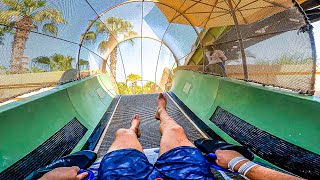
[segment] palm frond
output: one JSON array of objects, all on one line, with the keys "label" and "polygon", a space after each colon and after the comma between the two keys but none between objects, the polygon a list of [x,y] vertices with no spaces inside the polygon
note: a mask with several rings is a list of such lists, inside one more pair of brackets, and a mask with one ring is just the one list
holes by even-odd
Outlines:
[{"label": "palm frond", "polygon": [[47,23],[43,25],[42,31],[46,34],[54,34],[52,35],[57,36],[58,32],[58,26],[57,28],[56,24],[52,23]]},{"label": "palm frond", "polygon": [[46,1],[44,0],[23,0],[23,3],[25,7],[33,9],[37,9],[45,6],[46,5]]},{"label": "palm frond", "polygon": [[130,31],[132,30],[128,31],[126,35],[124,37],[125,39],[129,39],[128,42],[132,45],[134,45],[134,40],[131,38],[138,37],[138,33],[134,31]]},{"label": "palm frond", "polygon": [[68,64],[75,60],[76,59],[70,56],[66,56],[64,59],[64,61]]},{"label": "palm frond", "polygon": [[129,33],[128,32],[132,31],[134,26],[129,22],[120,18],[112,17],[110,17],[106,19],[105,18],[104,23],[106,26],[111,32],[112,33],[117,36],[119,34],[125,35]]},{"label": "palm frond", "polygon": [[7,8],[14,10],[18,10],[20,11],[22,9],[23,5],[19,2],[16,0],[0,0],[0,2],[1,2],[7,6],[9,7]]},{"label": "palm frond", "polygon": [[44,64],[48,64],[49,66],[50,62],[50,58],[45,56],[41,56],[39,57],[38,57],[32,60],[35,61],[33,62]]},{"label": "palm frond", "polygon": [[96,31],[96,32],[101,34],[104,33],[108,33],[109,31],[108,27],[102,22],[97,22],[95,23]]},{"label": "palm frond", "polygon": [[108,49],[109,45],[108,41],[101,41],[99,44],[98,49],[99,53],[105,53]]},{"label": "palm frond", "polygon": [[5,38],[4,37],[5,33],[6,33],[5,29],[0,27],[0,45],[4,45]]},{"label": "palm frond", "polygon": [[60,54],[53,54],[55,55],[51,56],[52,61],[56,63],[58,63],[64,60],[64,55]]},{"label": "palm frond", "polygon": [[53,9],[45,9],[37,12],[32,15],[33,16],[33,20],[38,23],[41,23],[46,20],[50,20],[52,23],[59,24],[66,24],[67,22],[63,17],[62,13],[60,11]]},{"label": "palm frond", "polygon": [[15,22],[19,20],[20,17],[21,19],[21,13],[19,11],[15,10],[0,10],[0,23],[2,23],[6,25],[7,25],[12,22]]},{"label": "palm frond", "polygon": [[79,63],[80,66],[87,65],[89,64],[89,62],[85,60],[81,59],[80,58]]},{"label": "palm frond", "polygon": [[81,36],[81,40],[82,40],[86,43],[95,43],[97,38],[97,37],[96,33],[95,33],[91,31],[87,32],[86,34],[82,34]]}]

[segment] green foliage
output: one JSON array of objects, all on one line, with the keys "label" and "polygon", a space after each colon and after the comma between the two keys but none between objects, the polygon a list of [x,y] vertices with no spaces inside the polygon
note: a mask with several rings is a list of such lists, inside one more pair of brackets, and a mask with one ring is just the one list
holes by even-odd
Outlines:
[{"label": "green foliage", "polygon": [[6,67],[4,66],[0,66],[0,70],[6,70]]},{"label": "green foliage", "polygon": [[[153,89],[154,89],[156,85],[155,83],[150,81],[146,83],[143,87],[139,86],[137,82],[138,81],[141,79],[139,75],[135,74],[131,74],[127,77],[128,79],[128,81],[132,82],[127,85],[127,84],[123,82],[119,82],[117,83],[119,94],[131,95],[132,94],[150,93],[153,93]],[[129,79],[130,76],[130,81]],[[142,90],[143,88],[143,92]]]},{"label": "green foliage", "polygon": [[84,65],[88,65],[90,63],[86,60],[80,59],[79,62],[80,66]]},{"label": "green foliage", "polygon": [[32,67],[31,71],[34,73],[40,73],[45,72],[45,71],[36,67]]},{"label": "green foliage", "polygon": [[41,56],[36,58],[32,61],[36,61],[37,63],[46,64],[50,64],[50,58],[45,56]]},{"label": "green foliage", "polygon": [[[46,0],[25,0],[21,1],[13,0],[0,0],[1,3],[5,5],[0,12],[0,23],[4,24],[10,27],[15,26],[17,22],[21,21],[24,18],[31,18],[33,25],[33,29],[38,29],[39,26],[42,26],[42,30],[44,33],[51,34],[56,36],[58,32],[58,24],[66,24],[67,22],[63,17],[62,13],[55,9],[46,8]],[[3,33],[9,32],[8,30],[4,31],[0,29],[0,42],[3,42]]]},{"label": "green foliage", "polygon": [[4,38],[5,32],[4,28],[0,28],[0,45],[4,45],[4,41],[5,39]]},{"label": "green foliage", "polygon": [[127,80],[133,83],[141,79],[141,77],[139,75],[135,74],[131,74],[127,76]]},{"label": "green foliage", "polygon": [[150,81],[146,83],[143,87],[143,91],[146,93],[151,93],[155,87],[156,85],[154,82]]},{"label": "green foliage", "polygon": [[126,84],[127,83],[122,82],[118,82],[117,85],[118,89],[118,93],[121,94],[128,94],[126,95],[131,94],[132,94],[132,92],[128,87]]},{"label": "green foliage", "polygon": [[50,66],[50,71],[65,71],[71,69],[72,69],[72,62],[76,59],[70,56],[65,56],[61,54],[54,54],[54,55],[50,57],[42,56],[38,57],[34,59],[33,58],[33,62],[42,64],[46,64]]},{"label": "green foliage", "polygon": [[79,60],[80,70],[88,70],[89,68],[89,62],[86,60],[81,59]]},{"label": "green foliage", "polygon": [[[102,34],[107,35],[106,39],[100,42],[98,47],[100,52],[104,52],[107,51],[108,47],[110,47],[111,43],[115,43],[110,41],[115,40],[117,39],[119,35],[123,35],[125,39],[129,37],[133,37],[139,35],[134,31],[133,30],[133,26],[131,23],[120,18],[113,17],[109,17],[102,22],[98,21],[99,22],[95,22],[94,27],[97,29],[94,31],[90,31],[85,34],[82,34],[81,38],[83,39],[85,43],[93,43],[97,40],[97,36],[98,34]],[[131,44],[133,44],[133,41],[130,41]],[[92,21],[90,21],[91,25]]]},{"label": "green foliage", "polygon": [[284,55],[279,58],[280,59],[274,60],[270,60],[260,59],[255,61],[254,63],[257,65],[291,65],[308,64],[312,64],[313,62],[312,58],[311,57],[307,58],[303,58],[303,57],[297,55],[293,55],[287,56],[288,55]]}]

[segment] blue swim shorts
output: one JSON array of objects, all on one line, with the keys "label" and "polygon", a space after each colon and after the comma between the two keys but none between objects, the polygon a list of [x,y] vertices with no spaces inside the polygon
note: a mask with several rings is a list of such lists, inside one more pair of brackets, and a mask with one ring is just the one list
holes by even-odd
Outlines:
[{"label": "blue swim shorts", "polygon": [[161,179],[165,180],[170,179],[203,179],[212,180],[213,176],[210,170],[209,164],[205,158],[202,154],[197,148],[188,146],[181,146],[168,151],[160,156],[155,164],[155,165],[150,164],[146,156],[141,152],[135,149],[124,149],[111,152],[105,155],[101,162],[99,170],[99,177],[101,180],[112,179],[150,179],[154,180],[156,179],[160,180]]}]

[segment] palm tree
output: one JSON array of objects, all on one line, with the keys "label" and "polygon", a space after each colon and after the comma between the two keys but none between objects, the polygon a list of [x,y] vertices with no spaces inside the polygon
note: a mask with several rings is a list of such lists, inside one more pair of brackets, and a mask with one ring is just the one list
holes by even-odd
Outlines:
[{"label": "palm tree", "polygon": [[80,70],[89,70],[89,62],[86,60],[80,59],[79,62],[80,68],[79,66]]},{"label": "palm tree", "polygon": [[50,71],[65,71],[71,69],[72,69],[72,61],[73,61],[76,59],[70,56],[65,56],[61,54],[54,54],[54,55],[50,57],[42,56],[38,57],[34,59],[33,60],[34,63],[44,64],[49,65],[50,69]]},{"label": "palm tree", "polygon": [[130,83],[131,81],[132,93],[134,94],[138,93],[136,92],[140,90],[137,89],[138,85],[137,87],[137,81],[140,80],[141,80],[141,76],[140,76],[136,74],[131,74],[127,76],[127,79]]},{"label": "palm tree", "polygon": [[[137,36],[137,32],[133,31],[133,26],[131,23],[120,18],[113,17],[109,17],[102,22],[97,22],[95,23],[96,31],[90,31],[85,34],[82,35],[82,37],[85,42],[89,42],[94,43],[97,39],[97,35],[99,34],[103,34],[107,35],[107,38],[99,43],[98,49],[100,53],[104,53],[108,55],[110,54],[110,63],[111,75],[112,73],[114,77],[114,81],[116,78],[116,74],[117,54],[117,50],[116,45],[118,44],[117,41],[120,35],[125,39],[132,37]],[[107,63],[105,60],[102,65],[102,72],[106,72],[106,67]],[[128,41],[132,44],[133,44],[133,40]],[[110,50],[112,50],[111,54]],[[107,59],[108,57],[104,58]]]},{"label": "palm tree", "polygon": [[22,68],[20,62],[23,56],[26,45],[29,35],[31,31],[37,29],[41,26],[44,33],[50,34],[56,36],[58,32],[58,24],[62,24],[67,23],[61,12],[55,9],[45,8],[46,4],[46,0],[0,0],[6,7],[4,10],[0,10],[0,23],[10,27],[14,26],[16,28],[14,34],[14,39],[13,43],[12,48],[11,69],[12,73],[22,73]]}]

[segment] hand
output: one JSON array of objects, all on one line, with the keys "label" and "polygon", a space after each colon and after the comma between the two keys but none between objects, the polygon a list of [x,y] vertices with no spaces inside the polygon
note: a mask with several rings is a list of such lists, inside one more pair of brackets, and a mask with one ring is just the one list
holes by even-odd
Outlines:
[{"label": "hand", "polygon": [[217,157],[216,162],[219,166],[223,168],[228,169],[228,164],[233,158],[242,156],[241,154],[235,151],[231,150],[217,150],[215,153]]},{"label": "hand", "polygon": [[88,174],[87,172],[79,174],[78,176],[77,172],[81,169],[78,167],[75,166],[71,167],[65,167],[57,168],[45,174],[40,180],[81,180],[85,178]]}]

